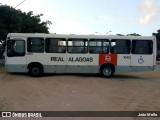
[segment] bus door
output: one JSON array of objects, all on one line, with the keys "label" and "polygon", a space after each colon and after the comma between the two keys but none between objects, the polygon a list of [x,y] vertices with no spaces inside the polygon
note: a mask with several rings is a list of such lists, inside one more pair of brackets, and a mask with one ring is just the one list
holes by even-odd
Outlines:
[{"label": "bus door", "polygon": [[11,40],[7,40],[7,48],[5,62],[5,66],[8,72],[27,72],[26,62],[25,47],[25,40],[19,39],[9,39]]},{"label": "bus door", "polygon": [[[153,66],[154,62],[153,57],[154,59],[153,50],[153,41],[151,40],[132,40],[132,50],[131,61],[131,65],[134,69],[134,66]],[[135,68],[136,72],[138,69]]]},{"label": "bus door", "polygon": [[69,73],[90,73],[91,71],[90,66],[89,68],[88,62],[91,61],[88,55],[88,41],[87,39],[75,38],[71,38],[73,39],[69,38],[67,43],[68,47],[67,49],[68,49],[67,57],[66,72]]}]

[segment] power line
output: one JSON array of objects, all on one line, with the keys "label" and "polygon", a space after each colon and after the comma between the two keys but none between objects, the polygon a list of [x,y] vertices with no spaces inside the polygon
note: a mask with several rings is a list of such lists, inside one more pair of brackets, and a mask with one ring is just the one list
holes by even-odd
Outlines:
[{"label": "power line", "polygon": [[22,3],[26,1],[27,0],[23,0],[22,2],[18,4],[15,8],[16,8],[22,4]]}]

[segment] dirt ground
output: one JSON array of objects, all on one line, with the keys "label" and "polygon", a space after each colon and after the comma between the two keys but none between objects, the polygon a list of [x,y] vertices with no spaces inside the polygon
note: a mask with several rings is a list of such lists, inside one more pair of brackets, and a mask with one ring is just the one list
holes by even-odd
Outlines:
[{"label": "dirt ground", "polygon": [[[160,63],[154,72],[130,73],[116,75],[112,78],[108,79],[102,78],[97,75],[75,75],[71,74],[63,75],[45,75],[44,77],[34,78],[29,76],[25,74],[10,74],[6,73],[4,67],[0,66],[0,111],[62,111],[141,111],[145,111],[149,110],[158,111],[160,110]],[[69,120],[129,120],[159,120],[160,118],[107,118],[82,118],[63,118],[41,118],[47,120],[64,120],[62,119]],[[16,118],[16,120],[20,120],[23,118]],[[1,119],[5,118],[0,118]]]}]

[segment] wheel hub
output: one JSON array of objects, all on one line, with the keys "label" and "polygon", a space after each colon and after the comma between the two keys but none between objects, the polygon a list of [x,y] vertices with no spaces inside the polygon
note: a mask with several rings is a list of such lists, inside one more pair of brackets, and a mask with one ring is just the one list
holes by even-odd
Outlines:
[{"label": "wheel hub", "polygon": [[32,71],[33,74],[38,74],[39,73],[39,69],[37,68],[33,68]]},{"label": "wheel hub", "polygon": [[111,73],[111,69],[109,68],[105,68],[103,71],[103,72],[105,76],[109,76]]}]

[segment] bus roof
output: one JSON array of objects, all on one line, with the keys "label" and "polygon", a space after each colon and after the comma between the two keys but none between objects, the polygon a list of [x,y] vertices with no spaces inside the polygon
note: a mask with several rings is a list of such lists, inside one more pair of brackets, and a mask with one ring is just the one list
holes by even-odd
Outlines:
[{"label": "bus roof", "polygon": [[17,38],[21,38],[36,37],[50,38],[54,38],[52,37],[57,38],[80,38],[93,39],[97,39],[95,38],[100,39],[147,39],[145,40],[150,39],[155,39],[155,36],[127,36],[111,35],[93,35],[95,34],[88,35],[84,35],[68,34],[57,34],[53,33],[52,35],[52,33],[48,34],[42,33],[10,33],[7,35],[7,39],[9,37],[13,38],[11,37]]}]

